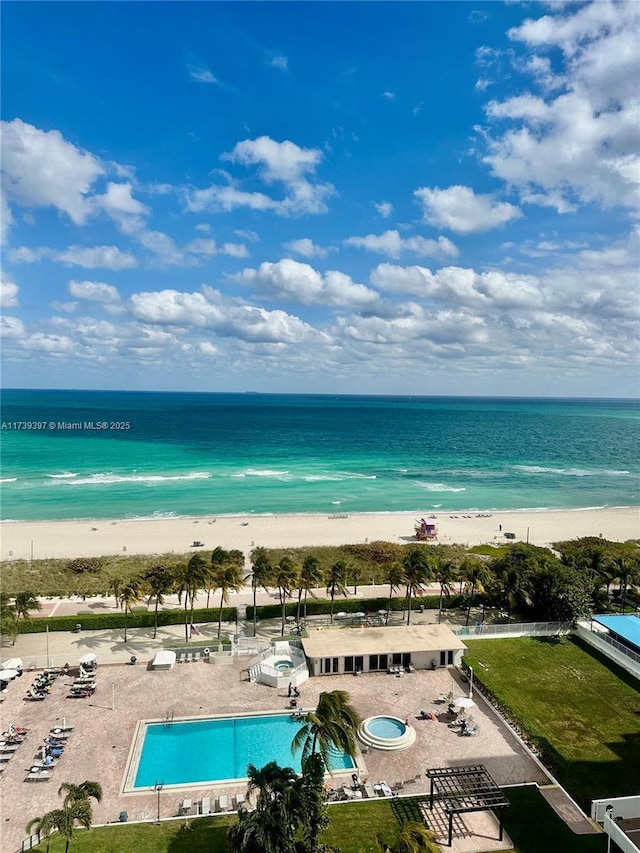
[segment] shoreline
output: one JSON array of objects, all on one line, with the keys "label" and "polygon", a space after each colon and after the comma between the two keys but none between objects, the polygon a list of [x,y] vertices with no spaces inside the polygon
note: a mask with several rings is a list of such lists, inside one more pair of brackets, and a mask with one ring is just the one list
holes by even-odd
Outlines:
[{"label": "shoreline", "polygon": [[[429,513],[389,512],[317,514],[257,514],[124,519],[87,519],[71,521],[5,521],[1,523],[2,539],[0,561],[86,557],[205,552],[219,546],[227,550],[238,549],[248,555],[254,547],[291,548],[365,543],[380,540],[403,544],[416,541],[413,532],[416,518]],[[434,544],[476,545],[528,541],[533,545],[549,546],[552,542],[589,536],[621,541],[640,537],[640,506],[624,506],[607,508],[545,509],[530,509],[484,512],[449,512],[437,514],[438,537]],[[504,532],[512,532],[516,538],[505,539]]]}]

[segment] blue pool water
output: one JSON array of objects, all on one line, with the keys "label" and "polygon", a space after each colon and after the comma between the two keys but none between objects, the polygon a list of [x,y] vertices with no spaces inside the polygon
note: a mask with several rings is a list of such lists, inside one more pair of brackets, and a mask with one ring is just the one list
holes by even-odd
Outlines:
[{"label": "blue pool water", "polygon": [[[178,722],[167,725],[163,723],[147,725],[141,754],[134,782],[134,788],[152,787],[158,780],[171,785],[245,778],[247,763],[260,767],[272,760],[300,772],[300,753],[292,754],[291,743],[300,724],[287,714]],[[336,752],[331,761],[333,770],[349,769],[355,766],[350,756]]]},{"label": "blue pool water", "polygon": [[406,730],[406,726],[398,720],[387,717],[377,717],[366,724],[367,731],[372,735],[379,738],[393,739],[403,736]]}]

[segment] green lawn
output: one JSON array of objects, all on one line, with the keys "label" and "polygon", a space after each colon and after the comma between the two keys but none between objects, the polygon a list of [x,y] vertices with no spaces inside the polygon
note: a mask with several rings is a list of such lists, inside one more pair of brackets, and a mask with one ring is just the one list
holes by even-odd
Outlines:
[{"label": "green lawn", "polygon": [[524,638],[520,639],[476,640],[469,641],[467,659],[476,674],[513,713],[515,718],[541,745],[557,777],[588,814],[591,799],[637,793],[638,771],[640,764],[640,693],[633,678],[577,642],[567,638]]},{"label": "green lawn", "polygon": [[[227,853],[226,828],[236,819],[232,816],[192,820],[188,832],[182,829],[183,821],[165,822],[158,826],[151,824],[136,825],[132,824],[95,828],[87,832],[78,830],[70,848],[70,853],[126,853],[131,850],[137,853]],[[547,853],[560,850],[564,853],[605,853],[605,835],[587,836],[574,835],[556,815],[534,786],[504,789],[511,805],[504,813],[504,828],[516,845],[510,853]],[[379,853],[375,841],[378,832],[391,841],[400,821],[415,817],[417,802],[412,797],[358,803],[347,803],[330,808],[331,823],[322,841],[340,846],[342,853]],[[65,843],[54,835],[51,845],[51,853],[62,853]]]}]

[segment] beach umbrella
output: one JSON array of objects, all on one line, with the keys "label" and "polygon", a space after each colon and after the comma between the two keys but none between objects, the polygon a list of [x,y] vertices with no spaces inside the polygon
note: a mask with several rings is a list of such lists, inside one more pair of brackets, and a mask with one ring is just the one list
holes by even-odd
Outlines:
[{"label": "beach umbrella", "polygon": [[19,674],[18,670],[12,669],[4,669],[0,671],[0,680],[8,681],[16,678]]},{"label": "beach umbrella", "polygon": [[454,700],[454,706],[464,709],[468,709],[475,706],[475,703],[472,698],[462,697]]},{"label": "beach umbrella", "polygon": [[3,662],[2,665],[3,669],[7,669],[11,670],[15,669],[18,670],[23,668],[23,662],[21,658],[12,658]]},{"label": "beach umbrella", "polygon": [[79,658],[79,663],[83,664],[94,663],[97,661],[97,655],[93,653],[87,653]]}]

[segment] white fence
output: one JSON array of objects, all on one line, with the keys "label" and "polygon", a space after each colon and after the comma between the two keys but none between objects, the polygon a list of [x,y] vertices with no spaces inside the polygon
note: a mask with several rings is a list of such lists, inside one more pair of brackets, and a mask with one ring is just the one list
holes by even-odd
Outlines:
[{"label": "white fence", "polygon": [[556,636],[570,633],[573,629],[571,622],[532,622],[528,623],[516,622],[501,624],[477,624],[450,629],[461,638],[474,639],[485,639],[511,637],[538,636]]}]

